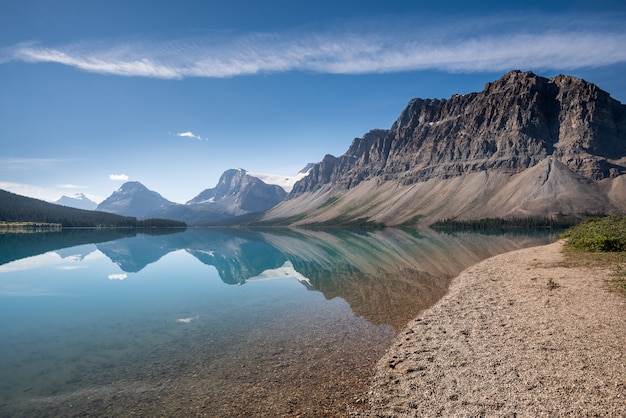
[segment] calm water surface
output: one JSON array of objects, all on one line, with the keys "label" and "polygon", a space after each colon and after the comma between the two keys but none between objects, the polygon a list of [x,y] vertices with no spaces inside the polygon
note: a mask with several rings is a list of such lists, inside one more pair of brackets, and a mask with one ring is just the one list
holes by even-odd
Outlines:
[{"label": "calm water surface", "polygon": [[0,234],[0,416],[345,416],[351,408],[359,409],[359,398],[367,389],[374,365],[403,325],[446,293],[450,279],[470,265],[495,254],[550,241],[549,237],[514,235],[439,234],[431,231],[417,233],[392,229],[364,232],[294,231],[234,231],[193,229],[157,234],[83,230],[29,234]]}]

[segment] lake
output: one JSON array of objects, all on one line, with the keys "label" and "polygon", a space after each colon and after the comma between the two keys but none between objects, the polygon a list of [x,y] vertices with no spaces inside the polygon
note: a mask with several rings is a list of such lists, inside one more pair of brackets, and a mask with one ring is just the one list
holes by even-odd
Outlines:
[{"label": "lake", "polygon": [[26,234],[0,233],[0,416],[22,417],[53,416],[346,416],[350,408],[358,408],[377,362],[404,324],[443,296],[452,278],[472,264],[499,253],[549,242],[553,237],[543,234],[478,235],[469,233],[445,234],[429,231],[409,231],[390,228],[368,231],[284,230],[218,230],[214,229],[156,230],[145,233],[117,230],[74,230]]}]

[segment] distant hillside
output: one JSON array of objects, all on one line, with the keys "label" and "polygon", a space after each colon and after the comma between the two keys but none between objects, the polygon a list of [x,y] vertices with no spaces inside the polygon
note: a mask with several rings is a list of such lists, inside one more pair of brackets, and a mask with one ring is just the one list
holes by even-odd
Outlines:
[{"label": "distant hillside", "polygon": [[165,226],[184,226],[183,223],[164,220],[150,220],[142,223],[133,217],[126,217],[104,212],[84,210],[62,206],[0,190],[0,221],[11,222],[29,222],[60,223],[64,227],[120,227]]}]

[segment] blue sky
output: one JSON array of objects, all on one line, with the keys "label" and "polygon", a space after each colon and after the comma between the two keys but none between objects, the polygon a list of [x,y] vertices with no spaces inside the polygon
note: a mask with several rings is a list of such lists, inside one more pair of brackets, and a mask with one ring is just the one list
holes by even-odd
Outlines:
[{"label": "blue sky", "polygon": [[626,6],[623,1],[426,2],[416,1],[262,1],[0,0],[0,188],[46,200],[55,200],[63,194],[83,193],[99,203],[128,180],[136,180],[176,202],[188,201],[205,189],[215,186],[222,171],[240,167],[253,172],[293,175],[309,162],[319,162],[325,154],[343,155],[353,139],[374,128],[389,128],[412,97],[442,98],[479,90],[511,69],[529,70],[546,77],[567,73],[595,83],[626,104]]}]

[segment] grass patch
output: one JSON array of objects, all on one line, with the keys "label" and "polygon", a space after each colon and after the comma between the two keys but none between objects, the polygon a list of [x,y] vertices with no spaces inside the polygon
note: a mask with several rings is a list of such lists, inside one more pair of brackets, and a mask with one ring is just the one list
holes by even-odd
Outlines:
[{"label": "grass patch", "polygon": [[608,280],[609,286],[623,294],[626,294],[626,217],[610,217],[590,219],[565,231],[560,237],[567,239],[565,250],[566,260],[565,267],[571,266],[600,267],[608,268],[614,271]]},{"label": "grass patch", "polygon": [[570,247],[566,246],[564,252],[565,260],[556,264],[560,267],[571,268],[583,267],[590,268],[608,268],[611,272],[606,281],[608,286],[612,289],[626,296],[626,252],[588,252],[574,249]]},{"label": "grass patch", "polygon": [[590,219],[579,224],[565,231],[560,238],[566,238],[568,247],[575,250],[590,252],[626,252],[626,217],[618,217],[610,216],[610,217]]},{"label": "grass patch", "polygon": [[40,232],[55,231],[59,231],[62,229],[62,225],[59,223],[31,222],[8,222],[0,221],[0,233],[10,232],[15,233],[22,232],[20,233]]},{"label": "grass patch", "polygon": [[618,266],[622,264],[626,265],[626,253],[622,252],[587,252],[574,249],[566,245],[565,250],[564,248],[565,261],[557,263],[558,266],[567,268],[584,267],[594,268]]}]

